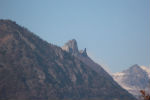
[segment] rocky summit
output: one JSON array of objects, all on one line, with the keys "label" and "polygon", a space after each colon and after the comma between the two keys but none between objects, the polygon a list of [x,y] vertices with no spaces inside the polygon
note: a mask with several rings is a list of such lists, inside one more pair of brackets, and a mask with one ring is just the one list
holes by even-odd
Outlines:
[{"label": "rocky summit", "polygon": [[64,50],[74,55],[76,55],[80,52],[78,52],[78,48],[77,43],[75,39],[73,39],[71,40],[65,44],[62,48]]},{"label": "rocky summit", "polygon": [[[77,44],[73,39],[72,44],[67,44],[71,48],[66,48],[69,52],[64,51],[59,47],[51,44],[41,39],[25,28],[20,26],[14,22],[9,20],[0,20],[0,100],[136,100],[132,95],[122,88],[115,82],[113,80],[107,73],[102,71],[106,76],[101,74],[93,69],[92,66],[87,64],[82,60],[71,54],[71,53],[76,54],[78,51]],[[86,49],[83,53],[81,54],[85,54]]]}]

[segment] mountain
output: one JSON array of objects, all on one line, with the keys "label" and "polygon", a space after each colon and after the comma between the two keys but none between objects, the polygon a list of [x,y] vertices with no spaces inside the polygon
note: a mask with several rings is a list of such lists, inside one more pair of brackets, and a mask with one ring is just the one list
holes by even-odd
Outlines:
[{"label": "mountain", "polygon": [[[102,75],[98,73],[89,66],[79,59],[73,55],[63,50],[59,47],[51,44],[41,39],[25,28],[20,26],[14,22],[9,20],[0,20],[0,100],[136,100],[134,97],[116,83],[115,83],[111,77]],[[78,48],[75,48],[70,52],[75,53],[78,51]],[[85,50],[81,54],[85,55],[86,51]],[[69,45],[75,45],[75,43]]]},{"label": "mountain", "polygon": [[128,69],[121,72],[118,72],[113,74],[113,78],[124,88],[137,97],[139,97],[140,93],[139,91],[145,89],[147,89],[149,85],[150,76],[149,71],[150,70],[146,67],[142,66],[142,67],[136,64],[132,66]]}]

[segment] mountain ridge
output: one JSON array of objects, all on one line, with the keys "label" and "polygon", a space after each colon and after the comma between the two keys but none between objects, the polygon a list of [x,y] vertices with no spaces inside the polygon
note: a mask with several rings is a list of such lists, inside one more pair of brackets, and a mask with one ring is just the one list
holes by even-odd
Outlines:
[{"label": "mountain ridge", "polygon": [[133,96],[119,86],[114,84],[108,79],[99,74],[94,70],[82,61],[69,53],[63,50],[59,47],[46,42],[35,35],[31,32],[15,23],[9,20],[0,20],[0,85],[0,99],[5,99],[9,100],[13,99],[18,100],[33,100],[37,99],[44,100],[86,100],[86,99],[91,100],[95,100],[99,99],[104,100],[137,100]]}]

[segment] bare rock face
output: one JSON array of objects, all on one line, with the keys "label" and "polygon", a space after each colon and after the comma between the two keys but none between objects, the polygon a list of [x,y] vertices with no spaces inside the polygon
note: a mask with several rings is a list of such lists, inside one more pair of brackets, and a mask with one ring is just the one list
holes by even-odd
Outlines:
[{"label": "bare rock face", "polygon": [[86,47],[84,50],[80,50],[80,54],[85,57],[87,57],[88,56],[86,51]]},{"label": "bare rock face", "polygon": [[62,48],[64,50],[72,54],[77,55],[79,53],[77,43],[75,39],[73,39],[71,40],[65,44]]},{"label": "bare rock face", "polygon": [[113,81],[111,77],[109,78],[102,75],[98,73],[89,66],[79,59],[71,54],[70,53],[76,54],[78,51],[77,44],[73,39],[72,43],[67,44],[70,48],[65,51],[61,49],[61,48],[46,42],[26,29],[9,20],[0,20],[0,100],[135,100],[135,98],[125,90],[121,88],[118,84]]},{"label": "bare rock face", "polygon": [[80,50],[79,52],[78,47],[76,40],[74,39],[70,40],[61,48],[65,51],[66,51],[71,54],[75,56],[77,56],[81,55],[87,57],[88,56],[86,51],[86,47],[84,50]]}]

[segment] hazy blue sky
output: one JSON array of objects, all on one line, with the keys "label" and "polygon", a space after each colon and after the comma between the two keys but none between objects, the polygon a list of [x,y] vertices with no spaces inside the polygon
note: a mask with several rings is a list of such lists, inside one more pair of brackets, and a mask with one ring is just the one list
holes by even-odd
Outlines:
[{"label": "hazy blue sky", "polygon": [[116,72],[125,69],[134,64],[144,65],[148,66],[150,63],[150,0],[0,0],[0,19],[11,19],[15,21],[20,25],[24,26],[45,40],[51,43],[61,46],[70,39],[75,38],[78,43],[79,49],[82,49],[86,47],[89,54],[93,58],[97,61],[107,66],[112,72]]}]

